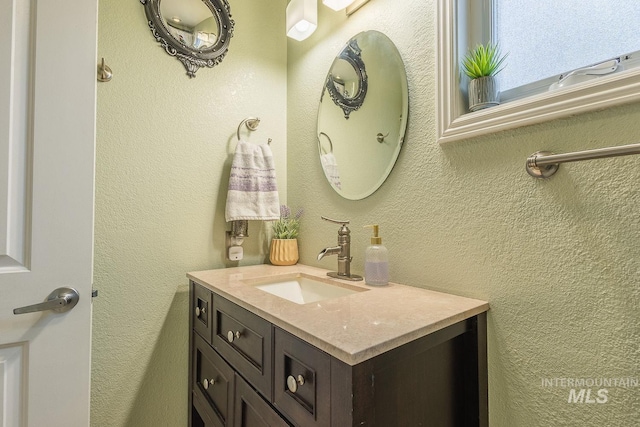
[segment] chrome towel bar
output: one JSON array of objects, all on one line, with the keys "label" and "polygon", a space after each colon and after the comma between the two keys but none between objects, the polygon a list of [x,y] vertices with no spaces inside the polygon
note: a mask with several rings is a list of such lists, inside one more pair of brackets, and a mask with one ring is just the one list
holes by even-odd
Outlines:
[{"label": "chrome towel bar", "polygon": [[630,155],[635,154],[640,154],[640,142],[635,144],[582,151],[570,153],[556,154],[546,151],[541,151],[534,153],[528,157],[526,164],[526,170],[532,177],[539,178],[549,178],[557,172],[560,163],[597,159]]}]

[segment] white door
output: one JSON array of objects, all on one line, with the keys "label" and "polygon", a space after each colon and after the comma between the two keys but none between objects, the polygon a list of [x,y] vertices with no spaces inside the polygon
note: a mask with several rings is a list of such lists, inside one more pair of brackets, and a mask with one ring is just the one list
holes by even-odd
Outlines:
[{"label": "white door", "polygon": [[[92,261],[93,251],[93,214],[96,84],[97,0],[0,0],[0,427],[87,427],[89,422]],[[14,315],[15,308],[43,302],[53,290],[63,287],[74,288],[80,295],[78,304],[68,312],[60,313],[49,311]]]}]

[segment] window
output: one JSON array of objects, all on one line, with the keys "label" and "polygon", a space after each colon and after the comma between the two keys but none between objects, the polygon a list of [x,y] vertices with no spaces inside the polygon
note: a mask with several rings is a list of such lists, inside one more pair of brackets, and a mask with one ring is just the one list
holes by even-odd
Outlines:
[{"label": "window", "polygon": [[[562,2],[541,0],[443,0],[438,2],[438,141],[443,143],[554,119],[582,112],[640,100],[640,38],[637,34],[637,24],[640,20],[640,8],[635,0],[574,0]],[[499,41],[503,52],[509,52],[507,68],[498,76],[502,90],[502,105],[472,113],[467,113],[466,88],[467,80],[460,81],[459,60],[470,46],[489,40]],[[574,76],[568,79],[567,74],[573,70],[599,64],[608,60],[615,60],[615,71],[608,70],[605,64],[597,77]],[[548,90],[555,83],[556,90]],[[585,74],[582,70],[572,74]]]},{"label": "window", "polygon": [[[574,0],[568,1],[546,0],[493,0],[493,38],[499,42],[503,52],[509,52],[508,67],[497,76],[503,93],[503,101],[546,91],[563,76],[576,69],[582,69],[579,75],[575,70],[573,81],[563,80],[563,85],[597,78],[612,72],[619,72],[632,67],[640,45],[640,38],[637,34],[637,24],[640,20],[640,7],[635,0]],[[585,67],[603,63],[606,65],[587,71]]]}]

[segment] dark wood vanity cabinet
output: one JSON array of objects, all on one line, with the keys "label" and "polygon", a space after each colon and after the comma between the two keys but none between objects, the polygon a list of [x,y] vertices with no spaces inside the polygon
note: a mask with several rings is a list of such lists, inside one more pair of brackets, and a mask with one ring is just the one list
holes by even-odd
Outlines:
[{"label": "dark wood vanity cabinet", "polygon": [[190,427],[231,426],[255,427],[260,426],[338,427],[357,426],[398,427],[411,426],[487,426],[486,313],[480,314],[440,330],[352,366],[345,363],[192,281],[190,295],[191,306],[190,327]]}]

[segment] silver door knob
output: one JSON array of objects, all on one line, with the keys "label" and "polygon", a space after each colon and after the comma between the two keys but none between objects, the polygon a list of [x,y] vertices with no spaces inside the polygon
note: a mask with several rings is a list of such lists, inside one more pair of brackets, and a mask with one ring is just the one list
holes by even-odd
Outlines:
[{"label": "silver door knob", "polygon": [[305,384],[305,380],[303,376],[302,375],[298,375],[296,379],[293,375],[289,375],[287,378],[287,387],[291,393],[296,393],[299,385],[301,386]]},{"label": "silver door knob", "polygon": [[70,310],[79,302],[79,293],[73,288],[62,287],[55,290],[47,297],[47,301],[41,303],[18,308],[14,309],[13,312],[15,315],[29,313],[51,310],[57,313],[62,313]]},{"label": "silver door knob", "polygon": [[196,317],[199,318],[201,315],[204,316],[206,315],[206,309],[205,307],[199,308],[201,307],[196,307],[195,310]]}]

